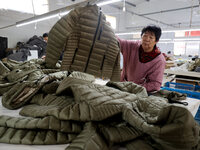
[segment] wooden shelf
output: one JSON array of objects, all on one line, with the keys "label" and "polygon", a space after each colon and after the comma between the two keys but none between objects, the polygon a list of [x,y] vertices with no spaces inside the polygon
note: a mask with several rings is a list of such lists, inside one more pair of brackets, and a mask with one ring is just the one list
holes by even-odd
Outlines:
[{"label": "wooden shelf", "polygon": [[174,80],[178,83],[182,83],[196,85],[200,85],[200,74],[199,72],[195,72],[187,71],[189,72],[183,71],[174,71],[169,69],[165,69],[164,73],[168,75],[170,74],[175,75],[172,81]]},{"label": "wooden shelf", "polygon": [[199,72],[195,72],[189,71],[188,72],[184,71],[174,71],[169,69],[165,69],[164,73],[169,74],[179,75],[184,76],[194,77],[199,78],[200,81],[200,73]]}]

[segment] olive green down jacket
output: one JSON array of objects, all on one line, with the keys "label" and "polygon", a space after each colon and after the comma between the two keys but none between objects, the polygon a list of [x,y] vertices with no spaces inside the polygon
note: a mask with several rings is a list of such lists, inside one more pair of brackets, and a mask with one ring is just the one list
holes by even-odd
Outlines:
[{"label": "olive green down jacket", "polygon": [[[170,104],[163,98],[152,96],[147,96],[146,89],[131,82],[109,82],[105,85],[101,85],[94,83],[94,77],[80,72],[73,72],[70,74],[66,71],[46,70],[44,60],[32,60],[27,62],[21,63],[6,62],[0,63],[0,68],[4,68],[2,70],[0,86],[0,95],[2,92],[2,105],[10,109],[22,108],[20,112],[21,117],[0,116],[0,142],[4,143],[23,144],[59,144],[70,143],[66,150],[110,150],[112,145],[123,144],[129,150],[199,150],[199,126],[191,114],[186,108],[176,105]],[[17,77],[12,78],[13,74]]]},{"label": "olive green down jacket", "polygon": [[113,81],[120,81],[120,64],[119,45],[113,30],[110,25],[106,21],[105,16],[97,5],[88,5],[88,6],[76,8],[68,14],[60,19],[52,28],[49,33],[49,37],[46,50],[46,67],[53,68],[63,52],[62,62],[61,66],[61,70],[85,72],[101,78],[105,79],[109,79]]}]

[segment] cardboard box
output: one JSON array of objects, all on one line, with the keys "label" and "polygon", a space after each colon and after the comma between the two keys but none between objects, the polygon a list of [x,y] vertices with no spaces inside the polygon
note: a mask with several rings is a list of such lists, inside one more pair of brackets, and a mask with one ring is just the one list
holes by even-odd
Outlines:
[{"label": "cardboard box", "polygon": [[182,79],[176,79],[176,83],[190,84],[193,85],[198,85],[198,82],[196,81],[190,81]]}]

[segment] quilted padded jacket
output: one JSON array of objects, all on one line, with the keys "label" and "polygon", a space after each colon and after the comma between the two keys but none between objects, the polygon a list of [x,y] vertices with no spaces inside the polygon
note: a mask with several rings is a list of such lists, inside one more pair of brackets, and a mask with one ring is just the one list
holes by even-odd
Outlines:
[{"label": "quilted padded jacket", "polygon": [[49,37],[46,50],[46,66],[49,68],[53,68],[60,57],[62,53],[63,55],[61,70],[86,72],[93,75],[97,77],[110,79],[113,81],[120,81],[120,62],[119,47],[118,42],[112,29],[106,21],[104,14],[100,10],[100,8],[96,5],[87,5],[89,6],[77,8],[73,10],[68,14],[60,19],[52,28],[49,33]]},{"label": "quilted padded jacket", "polygon": [[[100,85],[93,83],[95,77],[77,72],[73,72],[69,75],[66,71],[60,71],[52,73],[45,73],[42,68],[44,62],[38,62],[30,61],[17,64],[5,62],[0,63],[1,67],[4,71],[2,81],[0,85],[0,93],[3,93],[2,100],[3,106],[12,109],[23,107],[20,112],[23,117],[13,117],[0,115],[0,143],[27,144],[56,144],[71,143],[65,150],[110,150],[112,145],[119,144],[124,144],[128,150],[199,150],[200,143],[199,126],[195,121],[192,115],[186,108],[168,103],[163,98],[152,96],[148,96],[145,88],[130,82],[109,82],[105,85]],[[13,75],[17,78],[12,78]]]}]

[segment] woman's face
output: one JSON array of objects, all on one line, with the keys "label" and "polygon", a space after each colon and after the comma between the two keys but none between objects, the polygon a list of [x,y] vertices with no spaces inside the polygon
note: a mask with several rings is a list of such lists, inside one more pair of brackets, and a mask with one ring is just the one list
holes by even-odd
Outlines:
[{"label": "woman's face", "polygon": [[156,41],[156,38],[154,33],[149,31],[147,31],[143,33],[142,36],[142,48],[143,48],[145,52],[151,52],[158,41]]}]

